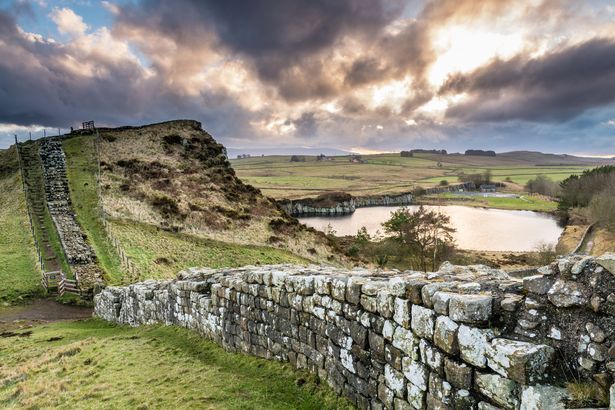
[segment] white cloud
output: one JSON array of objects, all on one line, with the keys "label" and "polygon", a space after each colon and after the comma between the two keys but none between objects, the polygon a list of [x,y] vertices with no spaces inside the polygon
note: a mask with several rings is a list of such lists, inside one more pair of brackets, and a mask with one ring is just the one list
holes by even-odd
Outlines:
[{"label": "white cloud", "polygon": [[79,36],[84,34],[88,28],[88,25],[84,23],[83,18],[75,13],[72,9],[66,8],[54,8],[50,15],[51,18],[57,26],[60,33],[67,34],[73,36]]}]

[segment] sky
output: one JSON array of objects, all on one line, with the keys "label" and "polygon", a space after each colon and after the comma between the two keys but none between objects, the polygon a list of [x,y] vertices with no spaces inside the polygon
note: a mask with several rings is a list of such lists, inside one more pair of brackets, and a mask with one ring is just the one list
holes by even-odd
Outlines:
[{"label": "sky", "polygon": [[235,150],[328,148],[366,153],[418,148],[443,148],[453,152],[467,149],[524,150],[615,157],[615,1],[599,0],[407,0],[173,0],[108,1],[88,0],[0,0],[0,148],[10,145],[16,133],[20,139],[58,133],[92,119],[100,126],[138,125],[181,118],[197,119],[218,141]]}]

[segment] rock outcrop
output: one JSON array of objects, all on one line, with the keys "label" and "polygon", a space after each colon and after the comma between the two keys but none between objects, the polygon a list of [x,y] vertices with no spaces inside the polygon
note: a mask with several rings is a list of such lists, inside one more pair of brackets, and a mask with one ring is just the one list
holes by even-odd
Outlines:
[{"label": "rock outcrop", "polygon": [[[285,265],[216,270],[192,269],[179,273],[177,280],[149,281],[125,287],[109,287],[95,297],[97,316],[113,322],[135,326],[156,323],[173,324],[193,329],[230,350],[276,360],[289,361],[293,366],[314,372],[360,408],[544,409],[564,408],[571,395],[562,387],[571,375],[576,380],[593,378],[608,386],[615,371],[615,275],[590,258],[571,255],[543,268],[534,276],[524,279],[511,278],[504,272],[483,266],[455,266],[445,263],[437,273],[348,271],[322,266],[299,267]],[[573,281],[577,286],[576,292],[588,297],[571,303],[558,303],[561,285]]]},{"label": "rock outcrop", "polygon": [[[380,206],[400,206],[411,205],[413,202],[413,193],[409,192],[395,195],[367,196],[360,196],[356,197],[349,194],[341,193],[334,193],[324,194],[316,198],[310,198],[294,200],[283,200],[277,201],[281,208],[287,213],[292,216],[298,217],[303,216],[335,216],[348,215],[354,213],[357,208]],[[460,190],[472,190],[476,188],[472,182],[442,187],[429,188],[424,190],[424,194],[434,194],[446,192],[456,192]]]}]

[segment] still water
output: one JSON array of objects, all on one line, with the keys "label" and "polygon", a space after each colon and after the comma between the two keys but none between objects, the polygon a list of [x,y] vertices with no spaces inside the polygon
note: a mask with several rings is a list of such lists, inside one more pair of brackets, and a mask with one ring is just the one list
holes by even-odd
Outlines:
[{"label": "still water", "polygon": [[[451,206],[426,206],[426,208],[434,208],[450,216],[452,224],[457,231],[454,235],[458,247],[462,249],[493,251],[531,251],[541,244],[556,244],[563,229],[559,227],[554,217],[548,214],[529,211],[503,210],[449,205]],[[298,219],[303,223],[316,229],[324,231],[330,223],[338,236],[355,235],[360,228],[364,225],[370,234],[384,233],[381,223],[388,220],[391,212],[398,207],[370,207],[357,209],[352,215],[333,217],[303,217]],[[408,206],[412,210],[416,210],[419,206]]]}]

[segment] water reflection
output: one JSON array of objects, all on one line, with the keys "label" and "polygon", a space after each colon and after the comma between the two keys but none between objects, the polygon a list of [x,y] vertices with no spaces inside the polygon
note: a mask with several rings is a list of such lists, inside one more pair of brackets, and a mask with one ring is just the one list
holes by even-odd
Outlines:
[{"label": "water reflection", "polygon": [[[451,217],[451,222],[456,229],[455,237],[458,247],[462,249],[494,251],[532,251],[541,243],[556,244],[563,228],[559,227],[555,218],[551,215],[529,211],[519,211],[479,208],[451,205],[449,206],[425,206],[429,208],[435,208]],[[399,208],[393,207],[358,208],[353,215],[334,217],[304,217],[298,219],[303,223],[316,229],[324,231],[329,223],[339,236],[348,235],[355,235],[361,227],[365,226],[370,234],[374,234],[378,231],[384,232],[381,223],[389,219],[390,213]],[[415,210],[419,206],[409,206],[410,210]]]}]

